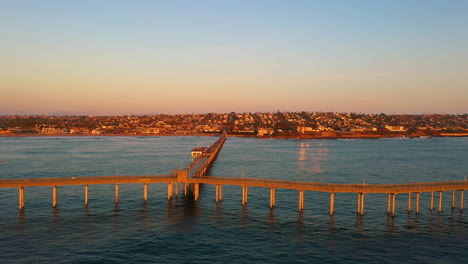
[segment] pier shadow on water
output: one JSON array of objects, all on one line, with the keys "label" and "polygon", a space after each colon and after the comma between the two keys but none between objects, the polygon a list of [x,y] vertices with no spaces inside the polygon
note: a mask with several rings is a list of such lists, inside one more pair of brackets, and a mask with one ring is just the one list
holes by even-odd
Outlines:
[{"label": "pier shadow on water", "polygon": [[189,230],[193,229],[194,226],[198,224],[201,213],[200,201],[195,201],[191,195],[186,196],[176,196],[171,199],[167,201],[167,222],[174,227],[174,232],[179,233],[183,233]]}]

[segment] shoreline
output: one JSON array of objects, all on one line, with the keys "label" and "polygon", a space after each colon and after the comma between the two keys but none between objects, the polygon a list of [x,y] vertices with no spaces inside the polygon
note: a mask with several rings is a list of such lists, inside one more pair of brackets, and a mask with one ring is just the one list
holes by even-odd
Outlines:
[{"label": "shoreline", "polygon": [[[440,133],[436,134],[420,133],[411,134],[399,133],[389,134],[349,133],[342,134],[338,132],[330,134],[328,133],[317,135],[298,134],[262,136],[254,135],[230,134],[226,135],[229,137],[242,137],[266,139],[370,139],[393,138],[414,138],[437,137],[468,137],[468,133]],[[171,136],[176,137],[195,136],[214,137],[219,136],[219,133],[214,133],[212,134],[0,134],[0,137],[6,138],[11,137],[120,137],[166,137]]]}]

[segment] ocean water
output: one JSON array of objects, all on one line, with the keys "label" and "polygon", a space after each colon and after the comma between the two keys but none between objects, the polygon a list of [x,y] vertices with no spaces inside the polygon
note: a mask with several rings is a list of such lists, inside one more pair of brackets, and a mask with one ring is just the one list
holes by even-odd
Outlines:
[{"label": "ocean water", "polygon": [[[392,218],[386,214],[386,194],[366,194],[365,216],[356,215],[357,194],[336,194],[335,216],[329,216],[329,193],[305,192],[305,210],[298,212],[298,191],[278,189],[276,193],[276,208],[269,209],[269,189],[249,187],[249,203],[245,206],[241,206],[242,192],[240,186],[223,186],[223,202],[215,203],[215,186],[205,185],[201,187],[200,200],[195,202],[192,197],[184,197],[182,193],[167,202],[167,186],[163,184],[149,184],[148,204],[143,204],[143,186],[139,184],[121,184],[118,207],[114,203],[114,185],[89,185],[89,208],[84,207],[84,186],[58,186],[58,208],[52,208],[52,187],[25,187],[25,211],[18,211],[18,190],[14,188],[0,188],[0,263],[281,263],[362,263],[464,263],[468,257],[468,215],[457,208],[451,209],[451,192],[444,193],[443,209],[441,213],[429,211],[429,193],[421,194],[421,214],[406,211],[407,195],[402,193],[397,196],[397,214]],[[262,178],[337,183],[399,183],[462,180],[468,175],[468,138],[317,140],[228,138],[209,172],[212,176]],[[184,167],[190,163],[190,150],[196,146],[210,146],[218,138],[210,137],[21,137],[17,138],[0,138],[0,178],[67,177],[123,175],[156,175],[169,174],[173,169]]]}]

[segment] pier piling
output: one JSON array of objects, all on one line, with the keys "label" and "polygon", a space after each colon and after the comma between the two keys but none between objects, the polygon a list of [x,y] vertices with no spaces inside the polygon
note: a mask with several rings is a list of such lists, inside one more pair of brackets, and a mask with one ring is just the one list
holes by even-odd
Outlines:
[{"label": "pier piling", "polygon": [[57,207],[57,186],[53,186],[53,199],[52,203],[54,209],[55,208]]},{"label": "pier piling", "polygon": [[329,212],[331,216],[334,214],[335,200],[335,193],[330,193],[330,212]]},{"label": "pier piling", "polygon": [[415,201],[416,214],[419,214],[420,208],[420,193],[418,193],[420,192],[416,193],[416,203]]},{"label": "pier piling", "polygon": [[148,197],[148,184],[146,183],[144,183],[143,194],[143,199],[144,203],[147,203]]},{"label": "pier piling", "polygon": [[364,215],[365,201],[365,193],[361,193],[361,206],[360,215]]},{"label": "pier piling", "polygon": [[304,190],[299,190],[299,197],[298,210],[301,211],[304,209]]},{"label": "pier piling", "polygon": [[408,194],[408,213],[411,212],[412,208],[412,194],[410,191]]},{"label": "pier piling", "polygon": [[434,191],[432,191],[430,195],[430,210],[433,211],[434,207]]},{"label": "pier piling", "polygon": [[222,201],[222,185],[219,184],[215,186],[216,192],[215,197],[216,195],[215,201],[216,199],[216,202]]},{"label": "pier piling", "polygon": [[276,207],[275,206],[275,197],[276,189],[274,188],[270,188],[270,208]]},{"label": "pier piling", "polygon": [[115,187],[115,204],[117,205],[119,202],[119,184],[116,184]]},{"label": "pier piling", "polygon": [[387,196],[387,214],[390,214],[391,212],[392,195],[391,193],[390,193],[388,193]]},{"label": "pier piling", "polygon": [[88,197],[89,187],[87,183],[85,186],[84,201],[85,207],[88,207],[88,201],[89,195]]},{"label": "pier piling", "polygon": [[456,199],[456,190],[452,190],[452,201],[451,205],[452,211],[455,207]]},{"label": "pier piling", "polygon": [[357,211],[359,215],[364,215],[364,201],[365,193],[363,193],[359,192],[358,195],[358,206]]},{"label": "pier piling", "polygon": [[24,209],[25,199],[24,191],[24,187],[20,187],[18,188],[19,190],[19,209],[22,210]]},{"label": "pier piling", "polygon": [[442,212],[442,208],[443,192],[441,191],[439,191],[439,196],[438,211],[439,213]]},{"label": "pier piling", "polygon": [[397,193],[393,193],[392,196],[392,211],[391,215],[394,216],[395,216],[396,212],[396,197]]},{"label": "pier piling", "polygon": [[170,182],[168,184],[168,194],[167,192],[168,198],[167,196],[168,200],[171,200],[173,195],[173,184],[174,183]]},{"label": "pier piling", "polygon": [[464,209],[464,190],[460,190],[460,210],[463,211]]},{"label": "pier piling", "polygon": [[194,190],[194,199],[196,202],[199,198],[199,183],[195,183],[193,186]]},{"label": "pier piling", "polygon": [[242,205],[246,205],[248,201],[248,186],[242,186]]}]

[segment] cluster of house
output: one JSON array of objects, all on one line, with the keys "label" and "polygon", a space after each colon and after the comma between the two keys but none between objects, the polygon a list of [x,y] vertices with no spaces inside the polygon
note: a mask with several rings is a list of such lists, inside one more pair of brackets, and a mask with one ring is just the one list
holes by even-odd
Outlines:
[{"label": "cluster of house", "polygon": [[327,131],[371,132],[388,131],[402,132],[409,130],[425,130],[466,132],[468,128],[468,115],[443,115],[439,114],[425,115],[401,115],[313,112],[286,112],[264,113],[233,113],[222,114],[217,113],[197,114],[175,114],[116,116],[0,116],[0,134],[91,134],[95,135],[106,134],[186,134],[217,133],[226,130],[233,134],[246,134],[264,136],[276,133],[283,133],[292,132],[304,134]]}]

